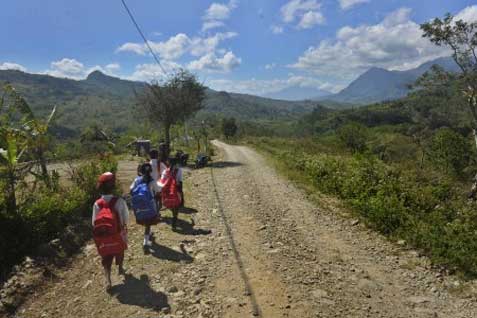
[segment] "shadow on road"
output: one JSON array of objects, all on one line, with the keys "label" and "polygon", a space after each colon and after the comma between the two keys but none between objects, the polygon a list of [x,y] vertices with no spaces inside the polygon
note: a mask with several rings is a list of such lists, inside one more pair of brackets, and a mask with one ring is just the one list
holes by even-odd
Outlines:
[{"label": "shadow on road", "polygon": [[179,210],[180,213],[187,214],[193,214],[198,213],[198,210],[194,208],[186,207],[180,207]]},{"label": "shadow on road", "polygon": [[[178,219],[176,223],[176,229],[174,229],[175,232],[184,235],[208,235],[212,233],[212,231],[208,229],[198,229],[194,228],[195,224],[194,223],[190,223],[181,219]],[[165,223],[170,224],[172,223],[172,218],[168,217],[164,217],[163,219]]]},{"label": "shadow on road", "polygon": [[175,262],[181,262],[192,263],[194,259],[188,253],[183,246],[182,244],[181,247],[181,252],[175,250],[165,246],[157,244],[156,242],[153,242],[153,244],[151,247],[151,253],[154,257]]},{"label": "shadow on road", "polygon": [[238,162],[226,161],[220,161],[216,162],[212,162],[208,164],[209,167],[216,168],[228,168],[242,166],[243,164]]},{"label": "shadow on road", "polygon": [[149,278],[146,274],[141,275],[139,279],[130,274],[126,274],[123,284],[113,286],[109,292],[112,296],[117,298],[120,303],[159,311],[163,308],[169,308],[168,300],[165,294],[155,291],[150,285]]}]

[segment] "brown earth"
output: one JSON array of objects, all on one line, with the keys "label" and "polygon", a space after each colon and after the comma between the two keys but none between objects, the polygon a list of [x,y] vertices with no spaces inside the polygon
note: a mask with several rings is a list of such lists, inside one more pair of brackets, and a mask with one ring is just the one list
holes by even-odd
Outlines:
[{"label": "brown earth", "polygon": [[[152,255],[144,255],[142,249],[142,228],[130,222],[130,242],[126,258],[127,275],[122,277],[113,272],[113,289],[111,294],[106,293],[99,259],[93,244],[89,242],[68,268],[57,271],[56,276],[35,292],[17,312],[16,317],[253,317],[447,317],[466,318],[477,317],[476,286],[474,282],[462,283],[454,276],[447,276],[432,270],[427,259],[414,252],[393,244],[356,222],[342,216],[342,211],[332,202],[318,206],[310,202],[303,192],[278,175],[263,157],[247,147],[229,145],[216,141],[215,144],[221,152],[210,168],[186,172],[186,204],[189,208],[182,211],[178,231],[172,232],[168,224],[162,223],[154,228],[156,241]],[[123,185],[127,185],[135,175],[136,163],[122,160],[118,172]]]}]

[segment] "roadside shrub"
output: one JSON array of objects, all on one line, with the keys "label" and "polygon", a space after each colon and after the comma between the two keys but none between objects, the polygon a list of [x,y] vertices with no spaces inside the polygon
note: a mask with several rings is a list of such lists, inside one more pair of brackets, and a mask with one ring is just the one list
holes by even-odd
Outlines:
[{"label": "roadside shrub", "polygon": [[432,137],[430,149],[430,159],[436,166],[443,169],[447,173],[451,173],[457,175],[461,175],[464,169],[469,163],[471,151],[471,146],[467,140],[463,136],[448,128],[441,128]]},{"label": "roadside shrub", "polygon": [[77,222],[81,218],[90,215],[93,201],[97,198],[96,183],[99,174],[106,171],[117,172],[117,162],[113,156],[104,156],[93,161],[81,164],[73,168],[71,179],[74,183],[68,187],[58,184],[55,190],[44,187],[38,187],[33,191],[27,183],[20,190],[22,194],[18,213],[12,215],[6,212],[5,204],[0,199],[0,254],[2,258],[0,265],[0,281],[4,280],[12,266],[21,261],[23,257],[34,250],[40,244],[48,242],[57,237],[63,232],[68,225]]},{"label": "roadside shrub", "polygon": [[346,125],[339,128],[337,133],[340,140],[344,145],[354,153],[363,152],[366,148],[366,144],[368,136],[366,127],[358,123],[351,123]]},{"label": "roadside shrub", "polygon": [[[477,230],[477,204],[470,204],[463,200],[460,189],[452,178],[419,170],[407,170],[399,166],[389,165],[375,157],[357,154],[352,156],[334,155],[319,153],[313,155],[304,153],[303,149],[282,143],[275,144],[265,140],[262,148],[271,154],[288,168],[299,171],[315,187],[323,193],[335,195],[349,204],[365,221],[372,228],[395,239],[400,238],[404,239],[411,245],[422,250],[437,264],[444,265],[472,277],[477,276],[477,241],[475,237]],[[452,139],[459,145],[460,138]],[[457,158],[452,155],[444,158]]]}]

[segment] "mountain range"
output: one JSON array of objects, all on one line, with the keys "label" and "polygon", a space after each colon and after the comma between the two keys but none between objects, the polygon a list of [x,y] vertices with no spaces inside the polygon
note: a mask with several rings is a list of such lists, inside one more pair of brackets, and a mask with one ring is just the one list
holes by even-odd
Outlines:
[{"label": "mountain range", "polygon": [[[25,98],[35,112],[40,116],[46,116],[55,104],[59,114],[56,122],[57,130],[62,137],[77,136],[84,128],[93,123],[99,124],[120,132],[139,124],[145,118],[138,114],[136,107],[136,94],[141,92],[145,88],[146,83],[125,80],[106,75],[97,70],[93,72],[83,80],[75,80],[39,74],[31,74],[15,70],[0,70],[0,87],[7,82],[11,83]],[[316,101],[290,101],[278,100],[250,95],[215,91],[207,88],[203,109],[198,115],[208,115],[231,116],[245,120],[268,120],[290,118],[297,118],[311,111],[315,108],[320,107]]]},{"label": "mountain range", "polygon": [[444,57],[423,64],[416,68],[404,71],[391,71],[381,68],[373,67],[361,75],[344,89],[336,94],[328,96],[316,98],[326,104],[327,101],[342,103],[348,103],[352,105],[362,105],[405,97],[410,91],[409,85],[414,83],[417,79],[427,71],[434,65],[439,65],[448,71],[455,72],[459,71],[458,67],[451,57]]},{"label": "mountain range", "polygon": [[295,86],[288,87],[278,91],[264,95],[264,97],[275,99],[285,100],[292,101],[296,101],[308,99],[316,99],[327,96],[332,95],[332,93],[318,88],[312,87],[305,87],[297,85],[293,85]]}]

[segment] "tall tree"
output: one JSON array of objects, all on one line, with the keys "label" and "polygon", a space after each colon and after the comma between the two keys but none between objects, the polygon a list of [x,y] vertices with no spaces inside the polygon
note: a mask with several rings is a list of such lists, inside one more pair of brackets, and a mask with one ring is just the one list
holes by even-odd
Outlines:
[{"label": "tall tree", "polygon": [[203,101],[205,97],[205,87],[199,83],[194,75],[184,70],[179,70],[172,75],[162,84],[157,83],[148,84],[143,93],[138,95],[138,104],[145,112],[147,116],[152,123],[161,125],[164,130],[165,141],[169,147],[170,144],[170,130],[173,124],[182,123],[203,108]]},{"label": "tall tree", "polygon": [[427,74],[427,81],[420,80],[425,88],[434,87],[442,88],[451,80],[457,83],[463,95],[466,99],[467,105],[473,121],[473,131],[475,143],[477,148],[477,21],[471,22],[466,22],[462,20],[456,20],[452,15],[448,14],[442,19],[436,17],[433,21],[422,24],[423,36],[430,39],[435,45],[449,48],[452,52],[452,57],[461,70],[460,74],[449,74],[441,69],[435,68],[432,75]]},{"label": "tall tree", "polygon": [[227,118],[223,119],[222,124],[222,129],[224,136],[228,139],[235,136],[237,132],[238,128],[237,124],[236,123],[236,119],[232,117],[233,118]]}]

